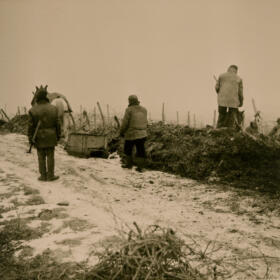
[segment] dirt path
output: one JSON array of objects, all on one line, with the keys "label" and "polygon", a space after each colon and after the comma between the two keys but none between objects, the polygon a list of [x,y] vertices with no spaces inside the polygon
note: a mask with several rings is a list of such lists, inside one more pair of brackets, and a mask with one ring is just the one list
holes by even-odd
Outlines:
[{"label": "dirt path", "polygon": [[[268,263],[270,270],[269,279],[280,279],[280,264],[275,258],[280,257],[280,225],[279,210],[274,208],[270,209],[262,200],[253,196],[241,195],[234,189],[205,185],[194,181],[155,171],[147,171],[143,173],[122,169],[117,156],[110,159],[80,159],[70,156],[59,146],[56,151],[56,173],[61,176],[57,182],[38,182],[37,157],[35,149],[31,155],[26,153],[28,146],[25,136],[14,134],[0,135],[0,206],[5,209],[1,215],[1,221],[17,218],[29,218],[29,226],[45,231],[42,237],[26,242],[30,249],[29,254],[36,254],[48,249],[62,261],[73,260],[78,262],[86,260],[94,264],[97,259],[90,254],[106,245],[115,246],[121,233],[128,231],[134,221],[142,228],[154,224],[172,228],[180,236],[190,242],[195,241],[203,250],[207,249],[214,259],[224,256],[231,257],[245,269],[247,265],[253,266],[255,274],[247,275],[246,271],[241,273],[236,279],[254,279],[265,276]],[[44,199],[44,204],[37,203],[38,195]],[[69,206],[58,206],[62,202],[67,202]],[[255,258],[247,262],[248,257]]]}]

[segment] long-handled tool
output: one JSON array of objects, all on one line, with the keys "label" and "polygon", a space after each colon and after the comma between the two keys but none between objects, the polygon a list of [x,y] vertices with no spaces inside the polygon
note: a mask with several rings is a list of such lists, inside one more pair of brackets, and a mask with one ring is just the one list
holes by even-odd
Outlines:
[{"label": "long-handled tool", "polygon": [[102,120],[103,126],[103,132],[104,132],[106,128],[105,125],[105,121],[103,113],[100,105],[98,101],[97,104]]},{"label": "long-handled tool", "polygon": [[255,102],[254,98],[253,100],[252,98],[252,102],[254,114],[255,121],[258,127],[258,131],[260,129],[262,129],[262,118],[261,113],[257,108]]},{"label": "long-handled tool", "polygon": [[39,128],[41,124],[41,120],[39,120],[35,129],[35,131],[33,135],[32,140],[30,144],[29,151],[28,149],[27,153],[31,153],[33,145],[35,144],[36,138],[38,131]]},{"label": "long-handled tool", "polygon": [[117,116],[114,116],[114,119],[117,124],[117,128],[120,129],[120,124],[119,120]]}]

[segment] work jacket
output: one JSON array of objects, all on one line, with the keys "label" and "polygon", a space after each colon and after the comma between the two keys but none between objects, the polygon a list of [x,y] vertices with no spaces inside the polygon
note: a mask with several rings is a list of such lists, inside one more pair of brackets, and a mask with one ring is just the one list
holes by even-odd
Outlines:
[{"label": "work jacket", "polygon": [[215,87],[216,91],[218,94],[218,104],[219,106],[235,108],[242,106],[243,102],[243,87],[242,80],[239,76],[234,73],[230,72],[226,72],[226,73],[220,75],[217,82]]},{"label": "work jacket", "polygon": [[60,124],[58,118],[58,112],[57,108],[49,103],[48,101],[44,100],[40,101],[29,110],[28,134],[29,140],[31,142],[37,126],[39,119],[41,122],[35,140],[35,146],[38,148],[43,148],[52,147],[56,146],[58,141],[60,137]]},{"label": "work jacket", "polygon": [[147,110],[143,106],[137,105],[131,105],[126,109],[125,113],[120,130],[120,134],[124,136],[126,140],[134,140],[143,138],[147,137],[147,123],[148,125],[147,116]]}]

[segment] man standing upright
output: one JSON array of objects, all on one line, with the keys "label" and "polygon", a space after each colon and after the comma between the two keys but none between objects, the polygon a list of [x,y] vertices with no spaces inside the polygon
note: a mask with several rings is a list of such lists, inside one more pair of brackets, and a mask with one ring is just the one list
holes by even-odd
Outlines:
[{"label": "man standing upright", "polygon": [[218,110],[219,114],[217,127],[235,127],[235,122],[237,117],[238,107],[242,107],[243,103],[243,85],[242,80],[237,74],[239,68],[235,65],[230,65],[227,72],[220,75],[216,83],[215,89],[218,95]]},{"label": "man standing upright", "polygon": [[146,140],[147,134],[147,126],[148,122],[147,117],[147,110],[143,106],[139,105],[140,103],[136,95],[130,95],[128,99],[129,105],[125,112],[124,118],[123,118],[120,130],[120,136],[125,136],[124,152],[126,156],[126,163],[121,167],[128,168],[132,168],[133,164],[132,155],[133,147],[136,146],[137,166],[137,171],[141,172],[143,167],[146,156],[145,147],[144,145]]},{"label": "man standing upright", "polygon": [[54,169],[55,165],[54,156],[54,150],[60,137],[60,124],[58,116],[58,111],[55,106],[50,104],[47,95],[47,89],[41,86],[36,92],[37,96],[37,104],[32,107],[29,111],[28,134],[29,142],[32,143],[32,139],[35,132],[37,129],[37,134],[35,140],[35,146],[37,149],[40,176],[38,179],[42,181],[52,181],[57,179],[60,177],[54,175]]}]

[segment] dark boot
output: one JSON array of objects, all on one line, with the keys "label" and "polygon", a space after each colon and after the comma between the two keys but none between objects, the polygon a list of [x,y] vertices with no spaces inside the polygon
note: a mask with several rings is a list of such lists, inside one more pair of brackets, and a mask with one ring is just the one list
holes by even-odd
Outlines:
[{"label": "dark boot", "polygon": [[48,148],[46,152],[47,154],[47,167],[48,165],[47,180],[49,181],[53,181],[58,179],[59,177],[60,176],[55,176],[54,173],[55,162],[54,159],[54,148]]},{"label": "dark boot", "polygon": [[38,180],[41,181],[47,181],[47,177],[45,176],[40,175],[42,176],[38,177]]},{"label": "dark boot", "polygon": [[47,181],[53,181],[59,179],[59,176],[55,176],[55,175],[51,177],[48,177]]},{"label": "dark boot", "polygon": [[145,158],[139,157],[137,159],[137,166],[136,171],[140,172],[141,173],[143,172],[145,165]]},{"label": "dark boot", "polygon": [[132,156],[126,156],[125,161],[122,165],[122,168],[126,168],[131,169],[133,167],[133,163]]}]

